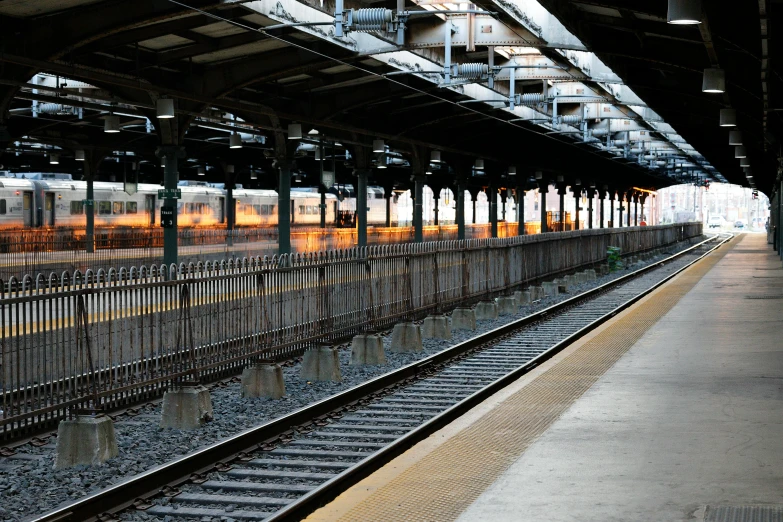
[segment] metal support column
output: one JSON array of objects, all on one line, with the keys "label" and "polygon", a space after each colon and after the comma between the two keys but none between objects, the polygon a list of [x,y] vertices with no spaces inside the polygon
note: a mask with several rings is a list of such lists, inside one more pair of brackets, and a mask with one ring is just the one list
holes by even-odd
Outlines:
[{"label": "metal support column", "polygon": [[418,243],[423,242],[423,188],[425,180],[423,176],[416,176],[414,182],[414,209],[413,214],[414,236],[414,241]]},{"label": "metal support column", "polygon": [[[173,225],[164,229],[164,251],[163,260],[167,267],[178,263],[178,228],[177,224],[178,214],[178,201],[174,198],[165,198],[163,202],[163,206],[172,209],[172,214],[169,219],[173,222]],[[184,148],[174,145],[167,145],[159,147],[157,155],[165,161],[164,170],[164,189],[171,194],[177,190],[178,182],[178,160],[184,156]]]},{"label": "metal support column", "polygon": [[389,189],[384,189],[384,195],[386,207],[385,210],[385,224],[386,228],[391,227],[391,205],[392,193]]},{"label": "metal support column", "polygon": [[610,228],[615,228],[616,226],[614,215],[614,199],[615,195],[614,192],[610,192],[608,197],[609,203],[609,217],[607,225]]},{"label": "metal support column", "polygon": [[518,231],[518,235],[525,235],[524,214],[524,210],[525,192],[523,186],[520,185],[517,189],[517,211]]},{"label": "metal support column", "polygon": [[617,222],[618,224],[618,228],[624,227],[623,226],[623,207],[624,195],[619,193],[618,198],[618,218]]},{"label": "metal support column", "polygon": [[565,217],[565,189],[564,185],[559,188],[558,192],[559,196],[559,202],[560,224],[560,230],[561,232],[565,231],[566,220]]},{"label": "metal support column", "polygon": [[235,178],[234,167],[228,164],[225,168],[225,184],[226,188],[225,211],[227,238],[227,243],[229,246],[233,245],[233,231],[235,227],[235,200],[233,194]]},{"label": "metal support column", "polygon": [[278,251],[279,255],[291,253],[291,203],[290,199],[291,179],[291,165],[288,161],[278,160],[277,167],[279,171],[278,190]]},{"label": "metal support column", "polygon": [[602,190],[599,194],[599,228],[605,228],[605,199],[606,193]]},{"label": "metal support column", "polygon": [[477,194],[471,194],[472,208],[472,223],[475,224],[477,223]]},{"label": "metal support column", "polygon": [[465,198],[464,200],[465,189],[464,180],[458,180],[456,191],[456,220],[458,236],[458,240],[465,240]]},{"label": "metal support column", "polygon": [[546,201],[546,197],[548,190],[548,181],[541,180],[539,183],[539,192],[541,195],[540,209],[541,233],[545,233],[548,232],[547,219]]},{"label": "metal support column", "polygon": [[355,173],[357,177],[356,209],[357,213],[357,243],[359,247],[367,247],[367,241],[367,181],[369,170],[365,169],[356,169]]},{"label": "metal support column", "polygon": [[[85,242],[86,252],[91,253],[95,253],[94,232],[95,212],[94,189],[93,172],[88,172],[86,176],[87,186],[84,210],[86,218],[86,233]],[[85,161],[85,169],[91,169],[90,161]]]},{"label": "metal support column", "polygon": [[434,221],[433,225],[438,226],[439,224],[439,194],[434,193],[433,198],[434,196],[434,205],[433,207]]},{"label": "metal support column", "polygon": [[626,219],[626,226],[629,227],[631,226],[631,211],[632,195],[628,194],[625,198],[627,202],[627,207],[626,212],[627,210]]},{"label": "metal support column", "polygon": [[488,190],[489,206],[490,237],[494,238],[498,237],[498,219],[497,212],[498,214],[497,201],[497,189],[491,185]]},{"label": "metal support column", "polygon": [[594,199],[595,193],[592,189],[588,191],[588,229],[593,229],[594,203]]},{"label": "metal support column", "polygon": [[580,226],[580,209],[581,189],[575,187],[574,191],[575,207],[575,211],[574,230],[579,230]]},{"label": "metal support column", "polygon": [[634,226],[638,226],[639,224],[638,204],[639,200],[638,195],[635,195],[633,199],[634,201]]}]

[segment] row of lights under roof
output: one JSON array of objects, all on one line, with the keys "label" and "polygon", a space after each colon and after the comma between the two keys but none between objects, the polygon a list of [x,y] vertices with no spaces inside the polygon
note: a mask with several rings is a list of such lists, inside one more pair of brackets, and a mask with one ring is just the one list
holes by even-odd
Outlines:
[{"label": "row of lights under roof", "polygon": [[[170,98],[159,98],[156,103],[156,115],[158,119],[171,119],[175,117],[174,99]],[[104,133],[120,133],[120,121],[118,115],[111,113],[104,117]],[[236,149],[243,147],[241,136],[235,131],[229,136],[229,148]]]},{"label": "row of lights under roof", "polygon": [[[668,23],[681,25],[698,24],[702,23],[702,0],[668,0]],[[735,146],[735,158],[740,160],[740,165],[743,169],[747,178],[751,185],[755,187],[750,163],[747,157],[747,150],[743,143],[741,131],[729,131],[729,146]],[[726,85],[725,71],[718,68],[704,69],[702,91],[706,93],[724,93]],[[736,109],[729,108],[720,110],[720,127],[736,127],[737,123]]]}]

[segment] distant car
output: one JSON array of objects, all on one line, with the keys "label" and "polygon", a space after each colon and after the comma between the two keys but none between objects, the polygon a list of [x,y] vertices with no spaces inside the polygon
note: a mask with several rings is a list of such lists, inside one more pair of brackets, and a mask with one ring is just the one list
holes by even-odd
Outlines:
[{"label": "distant car", "polygon": [[745,224],[744,223],[742,220],[738,220],[734,222],[734,227],[738,229],[744,229]]},{"label": "distant car", "polygon": [[709,229],[710,228],[720,228],[723,224],[724,219],[720,216],[711,216],[708,220],[707,224]]}]

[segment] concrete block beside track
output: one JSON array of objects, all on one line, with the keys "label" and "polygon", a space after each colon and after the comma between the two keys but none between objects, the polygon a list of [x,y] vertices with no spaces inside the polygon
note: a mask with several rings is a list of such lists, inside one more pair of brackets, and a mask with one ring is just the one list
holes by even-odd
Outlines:
[{"label": "concrete block beside track", "polygon": [[500,297],[496,298],[498,314],[502,316],[507,315],[513,315],[517,313],[518,309],[518,303],[515,297],[509,296],[504,297]]},{"label": "concrete block beside track", "polygon": [[93,466],[101,464],[119,454],[113,422],[108,416],[100,416],[96,417],[79,415],[74,419],[61,421],[58,428],[56,447],[55,469],[62,469],[79,465]]},{"label": "concrete block beside track", "polygon": [[352,341],[351,365],[380,365],[386,363],[383,341],[382,337],[375,334],[359,334],[354,337]]},{"label": "concrete block beside track", "polygon": [[559,283],[555,281],[551,281],[547,282],[543,282],[542,287],[544,291],[544,295],[549,296],[557,296],[559,293]]},{"label": "concrete block beside track", "polygon": [[441,339],[452,339],[451,326],[449,322],[449,318],[444,315],[440,314],[426,317],[422,326],[422,338]]},{"label": "concrete block beside track", "polygon": [[300,375],[302,379],[309,381],[334,382],[342,382],[342,376],[340,368],[339,355],[336,348],[326,345],[322,345],[317,347],[309,349],[304,353]]},{"label": "concrete block beside track", "polygon": [[514,296],[517,301],[518,306],[523,306],[530,305],[532,301],[531,293],[530,289],[526,291],[515,291]]},{"label": "concrete block beside track", "polygon": [[244,369],[241,378],[241,396],[245,398],[263,398],[277,399],[285,396],[285,387],[282,369],[278,364],[258,364]]},{"label": "concrete block beside track", "polygon": [[497,304],[493,301],[480,301],[475,308],[476,320],[493,320],[498,318],[498,309]]},{"label": "concrete block beside track", "polygon": [[410,322],[403,322],[395,325],[392,332],[391,345],[390,350],[395,353],[418,352],[423,351],[421,331],[420,327],[414,323]]},{"label": "concrete block beside track", "polygon": [[470,308],[463,307],[457,308],[452,312],[451,328],[454,330],[460,329],[469,330],[475,330],[477,326],[476,321],[476,311]]},{"label": "concrete block beside track", "polygon": [[171,389],[164,393],[162,408],[160,427],[188,430],[199,427],[213,418],[213,410],[209,391],[204,386],[184,386]]}]

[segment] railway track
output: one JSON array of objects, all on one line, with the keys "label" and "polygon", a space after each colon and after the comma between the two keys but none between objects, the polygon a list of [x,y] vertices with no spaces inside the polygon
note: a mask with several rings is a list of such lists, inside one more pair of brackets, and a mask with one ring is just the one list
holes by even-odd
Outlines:
[{"label": "railway track", "polygon": [[[123,520],[134,520],[133,510],[155,517],[187,520],[208,517],[226,517],[237,520],[294,520],[300,518],[519,377],[687,268],[733,237],[709,239],[675,255],[541,311],[314,404],[149,471],[35,519],[34,522],[117,520],[124,509]],[[658,270],[676,262],[676,271]]]}]

